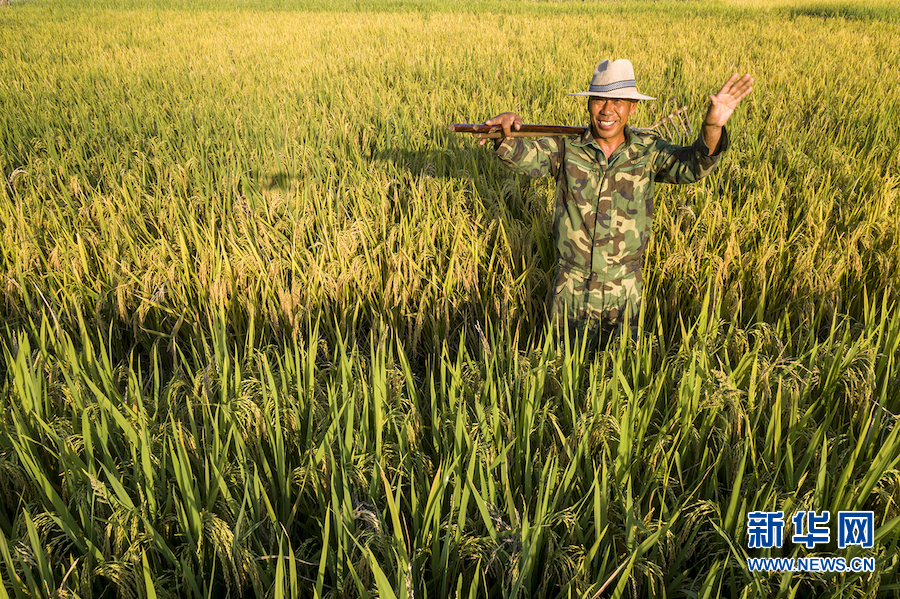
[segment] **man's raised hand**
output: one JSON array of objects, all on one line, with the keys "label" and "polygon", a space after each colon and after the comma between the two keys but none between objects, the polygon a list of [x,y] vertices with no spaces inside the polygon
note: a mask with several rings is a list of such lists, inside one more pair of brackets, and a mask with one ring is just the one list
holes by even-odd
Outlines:
[{"label": "man's raised hand", "polygon": [[754,80],[748,73],[741,77],[736,73],[724,84],[717,94],[709,96],[710,104],[703,125],[714,127],[724,127],[730,117],[741,100],[751,92]]}]

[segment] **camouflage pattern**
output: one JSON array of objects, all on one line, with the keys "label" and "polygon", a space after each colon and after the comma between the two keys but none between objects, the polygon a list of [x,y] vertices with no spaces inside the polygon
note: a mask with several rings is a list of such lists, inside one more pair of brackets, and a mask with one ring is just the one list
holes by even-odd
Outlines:
[{"label": "camouflage pattern", "polygon": [[717,154],[710,156],[701,136],[689,147],[673,145],[654,134],[625,129],[626,141],[607,159],[588,129],[582,136],[549,137],[540,139],[513,138],[497,143],[495,150],[500,159],[514,171],[535,177],[551,175],[557,182],[553,229],[557,258],[552,315],[558,327],[575,327],[580,334],[586,329],[615,330],[623,323],[636,324],[642,293],[642,258],[652,227],[654,182],[682,184],[692,183],[712,172],[730,142],[724,128]]}]

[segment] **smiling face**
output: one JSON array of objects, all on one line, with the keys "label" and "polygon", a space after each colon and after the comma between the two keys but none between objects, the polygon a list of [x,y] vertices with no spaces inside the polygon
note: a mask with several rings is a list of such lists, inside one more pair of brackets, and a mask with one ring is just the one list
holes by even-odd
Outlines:
[{"label": "smiling face", "polygon": [[628,118],[636,111],[637,101],[626,99],[603,98],[591,96],[588,101],[588,108],[591,124],[591,131],[595,139],[600,143],[614,148],[625,141],[624,129],[627,124]]}]

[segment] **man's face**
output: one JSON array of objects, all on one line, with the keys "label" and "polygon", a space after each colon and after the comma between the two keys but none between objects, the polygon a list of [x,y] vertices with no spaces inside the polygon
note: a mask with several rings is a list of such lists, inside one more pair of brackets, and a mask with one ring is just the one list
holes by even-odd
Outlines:
[{"label": "man's face", "polygon": [[588,107],[591,123],[592,134],[597,138],[612,142],[618,141],[620,143],[624,141],[624,130],[629,117],[635,112],[637,103],[635,100],[623,99],[602,98],[591,96],[588,102]]}]

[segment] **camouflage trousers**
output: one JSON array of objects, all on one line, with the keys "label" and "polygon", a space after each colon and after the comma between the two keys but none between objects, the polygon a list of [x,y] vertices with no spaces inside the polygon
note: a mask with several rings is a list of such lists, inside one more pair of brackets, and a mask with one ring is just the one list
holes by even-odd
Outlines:
[{"label": "camouflage trousers", "polygon": [[578,342],[586,336],[589,344],[598,338],[602,346],[618,334],[624,326],[636,327],[639,313],[643,285],[639,266],[635,271],[629,272],[627,276],[611,280],[605,280],[603,274],[584,269],[570,264],[560,263],[556,267],[551,312],[554,324],[560,334],[567,331],[570,339]]}]

